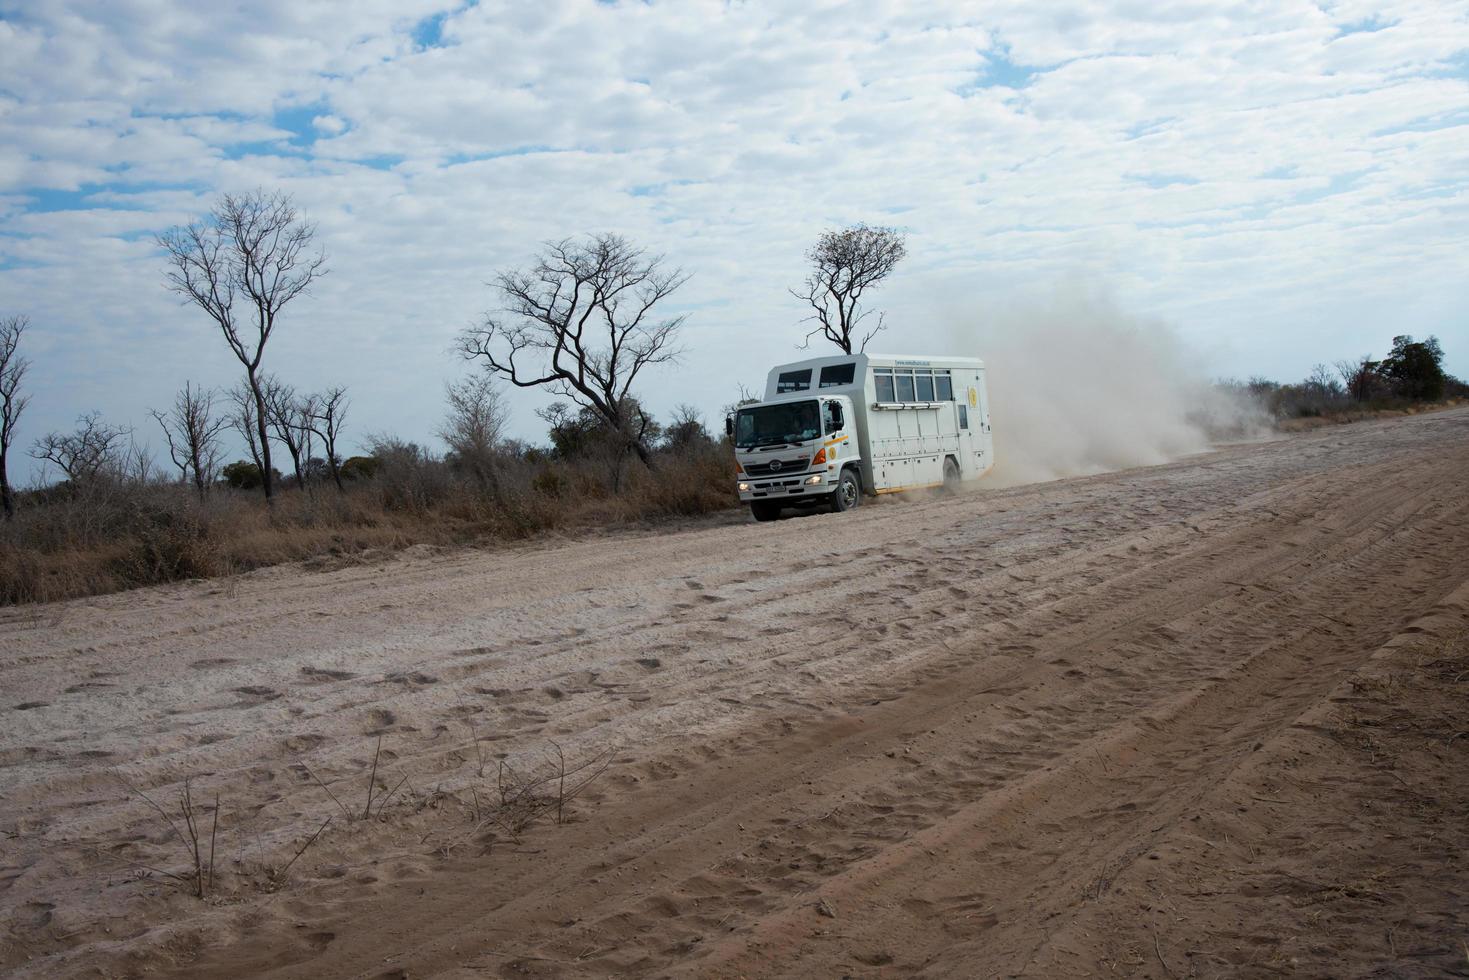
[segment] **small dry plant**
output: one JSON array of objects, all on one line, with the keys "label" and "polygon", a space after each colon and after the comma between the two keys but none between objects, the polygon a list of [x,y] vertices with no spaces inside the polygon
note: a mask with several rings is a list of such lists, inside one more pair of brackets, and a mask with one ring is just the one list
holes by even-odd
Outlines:
[{"label": "small dry plant", "polygon": [[382,749],[382,735],[378,734],[373,759],[365,789],[365,797],[362,810],[358,812],[343,802],[303,761],[299,763],[303,770],[328,796],[338,808],[347,822],[362,821],[381,817],[385,808],[407,781],[407,773],[401,774],[399,779],[386,793],[378,794],[378,773]]},{"label": "small dry plant", "polygon": [[469,831],[439,846],[438,851],[446,856],[453,848],[489,830],[517,842],[531,825],[547,817],[559,825],[568,822],[568,807],[608,770],[616,754],[613,748],[604,749],[578,761],[569,760],[562,746],[553,741],[549,752],[533,763],[517,765],[506,759],[498,761],[492,795],[485,799],[472,782],[470,788],[473,825]]},{"label": "small dry plant", "polygon": [[291,868],[296,862],[317,840],[333,820],[332,814],[327,817],[316,831],[295,853],[291,859],[281,869],[270,869],[270,884],[272,888],[277,888],[283,885]]},{"label": "small dry plant", "polygon": [[[195,894],[201,899],[206,898],[213,888],[215,864],[215,856],[221,799],[216,793],[212,808],[196,803],[192,795],[191,777],[186,777],[180,790],[177,805],[177,817],[121,775],[114,774],[127,789],[148,804],[166,824],[175,839],[185,852],[192,866],[192,871],[182,875],[164,870],[140,865],[141,870],[157,873],[186,885],[192,883]],[[210,817],[207,843],[203,830],[206,815]]]}]

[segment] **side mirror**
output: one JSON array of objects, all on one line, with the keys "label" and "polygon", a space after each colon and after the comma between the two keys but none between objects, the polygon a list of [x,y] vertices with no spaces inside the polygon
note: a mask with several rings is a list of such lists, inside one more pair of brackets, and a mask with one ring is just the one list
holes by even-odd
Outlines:
[{"label": "side mirror", "polygon": [[725,427],[726,435],[732,438],[734,434],[734,423],[733,416],[726,416],[725,423]]}]

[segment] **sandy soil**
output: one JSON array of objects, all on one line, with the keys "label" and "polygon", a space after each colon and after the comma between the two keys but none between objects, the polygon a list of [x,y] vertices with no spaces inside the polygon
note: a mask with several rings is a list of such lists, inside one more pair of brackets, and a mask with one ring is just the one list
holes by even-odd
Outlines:
[{"label": "sandy soil", "polygon": [[[16,976],[496,977],[501,976],[1469,976],[1469,520],[1469,409],[1316,432],[1143,470],[763,524],[739,523],[500,552],[423,555],[329,570],[291,569],[4,613],[0,627],[0,973]],[[141,793],[172,812],[186,778],[205,826],[220,799],[214,883],[205,901],[168,875],[188,875],[187,853]],[[500,786],[556,765],[554,746],[591,781],[564,810],[497,807]]]}]

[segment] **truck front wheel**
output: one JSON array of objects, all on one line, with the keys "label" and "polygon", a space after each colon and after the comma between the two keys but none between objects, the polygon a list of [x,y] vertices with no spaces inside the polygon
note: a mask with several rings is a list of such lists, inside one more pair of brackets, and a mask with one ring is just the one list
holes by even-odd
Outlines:
[{"label": "truck front wheel", "polygon": [[831,495],[831,509],[833,513],[841,513],[855,508],[859,505],[861,498],[861,485],[856,473],[849,469],[842,472],[835,491]]},{"label": "truck front wheel", "polygon": [[757,521],[766,522],[778,519],[781,509],[779,505],[770,501],[752,501],[751,507],[752,514]]}]

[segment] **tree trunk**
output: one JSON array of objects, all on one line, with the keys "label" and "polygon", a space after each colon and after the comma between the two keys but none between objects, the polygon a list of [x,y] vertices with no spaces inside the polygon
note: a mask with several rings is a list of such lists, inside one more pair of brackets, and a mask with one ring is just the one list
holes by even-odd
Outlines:
[{"label": "tree trunk", "polygon": [[201,464],[202,450],[198,440],[194,436],[194,423],[190,422],[191,430],[189,444],[190,458],[197,495],[201,501],[205,498],[206,490]]},{"label": "tree trunk", "polygon": [[287,448],[292,458],[294,474],[297,480],[298,489],[305,489],[305,485],[304,476],[301,467],[300,454],[296,446],[290,441],[286,441]]},{"label": "tree trunk", "polygon": [[248,372],[248,379],[255,402],[257,415],[256,422],[257,435],[260,441],[260,466],[263,491],[268,504],[274,505],[274,490],[272,478],[272,467],[267,426],[267,412],[265,399],[253,369]]},{"label": "tree trunk", "polygon": [[332,477],[339,492],[345,493],[345,489],[343,483],[340,473],[340,466],[334,449],[328,449],[327,458]]},{"label": "tree trunk", "polygon": [[6,458],[7,454],[4,450],[0,448],[0,504],[3,504],[3,511],[6,521],[14,518],[14,507],[13,492],[8,477],[7,462]]}]

